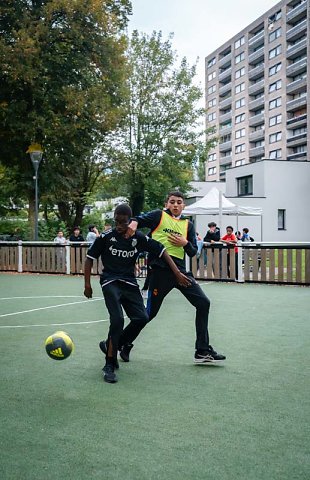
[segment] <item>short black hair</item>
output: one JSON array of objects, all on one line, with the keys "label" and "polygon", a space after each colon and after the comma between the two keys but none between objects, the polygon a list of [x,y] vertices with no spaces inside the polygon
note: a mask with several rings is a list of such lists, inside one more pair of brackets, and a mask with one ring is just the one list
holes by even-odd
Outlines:
[{"label": "short black hair", "polygon": [[242,229],[244,230],[243,231],[247,234],[249,231],[250,230],[246,227]]},{"label": "short black hair", "polygon": [[209,229],[211,227],[216,227],[217,226],[215,222],[212,222],[208,223],[208,225]]},{"label": "short black hair", "polygon": [[184,201],[184,195],[181,191],[177,190],[173,191],[168,192],[166,199],[166,203],[168,201],[171,196],[175,196],[183,199]]},{"label": "short black hair", "polygon": [[117,215],[126,215],[129,217],[133,216],[132,215],[132,211],[129,205],[124,203],[117,206],[114,211],[114,216]]},{"label": "short black hair", "polygon": [[94,228],[96,227],[94,226],[96,225],[93,224],[89,225],[88,230],[90,231]]},{"label": "short black hair", "polygon": [[233,232],[233,227],[232,226],[228,226],[227,225],[226,230],[229,229],[231,229]]}]

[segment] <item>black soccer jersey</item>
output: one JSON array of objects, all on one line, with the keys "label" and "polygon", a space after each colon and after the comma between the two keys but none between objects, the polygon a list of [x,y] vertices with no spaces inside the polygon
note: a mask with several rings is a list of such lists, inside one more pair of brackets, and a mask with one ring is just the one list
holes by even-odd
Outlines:
[{"label": "black soccer jersey", "polygon": [[128,239],[125,238],[114,229],[110,229],[100,235],[89,248],[86,256],[92,259],[98,259],[100,256],[103,264],[103,271],[101,275],[101,282],[102,286],[108,283],[118,280],[137,286],[137,282],[135,276],[135,266],[138,255],[142,252],[147,252],[151,253],[157,257],[161,257],[165,249],[162,244],[146,236],[140,232],[136,232],[136,234]]}]

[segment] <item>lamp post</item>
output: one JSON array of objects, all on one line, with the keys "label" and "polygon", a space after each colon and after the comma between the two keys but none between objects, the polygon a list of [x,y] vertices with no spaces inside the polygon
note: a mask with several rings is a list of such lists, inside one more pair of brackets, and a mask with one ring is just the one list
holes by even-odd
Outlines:
[{"label": "lamp post", "polygon": [[34,168],[35,174],[33,178],[35,182],[35,239],[36,242],[38,239],[38,172],[39,166],[43,156],[43,151],[41,145],[37,144],[33,144],[28,147],[28,149],[26,153],[29,153]]}]

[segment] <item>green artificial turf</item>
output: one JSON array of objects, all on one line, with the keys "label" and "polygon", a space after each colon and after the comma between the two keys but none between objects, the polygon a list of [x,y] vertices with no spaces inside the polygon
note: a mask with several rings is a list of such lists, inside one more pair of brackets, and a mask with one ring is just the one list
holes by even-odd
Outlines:
[{"label": "green artificial turf", "polygon": [[[0,326],[28,325],[28,328],[1,328],[1,391],[0,476],[2,480],[84,479],[135,480],[196,480],[205,479],[234,480],[289,480],[309,478],[309,361],[309,289],[298,287],[240,284],[205,283],[202,287],[211,299],[210,332],[212,346],[228,356],[224,366],[197,366],[192,363],[195,337],[193,308],[176,290],[168,296],[157,318],[150,323],[136,342],[129,365],[120,362],[119,381],[116,385],[105,384],[100,376],[104,358],[98,348],[98,342],[107,335],[108,322],[76,324],[108,319],[103,301],[88,302],[10,316],[0,317]],[[2,275],[0,298],[51,295],[82,296],[83,280],[77,277],[34,275]],[[75,351],[69,359],[59,362],[49,359],[44,350],[44,339],[59,328],[67,331],[74,339]],[[84,300],[81,298],[47,298],[0,300],[0,315]],[[93,279],[95,297],[101,297],[98,280]],[[50,324],[68,322],[76,323],[58,328]]]}]

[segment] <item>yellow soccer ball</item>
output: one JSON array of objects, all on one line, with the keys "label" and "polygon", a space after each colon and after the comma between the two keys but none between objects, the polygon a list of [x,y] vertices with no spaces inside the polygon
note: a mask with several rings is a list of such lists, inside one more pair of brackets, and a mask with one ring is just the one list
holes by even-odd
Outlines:
[{"label": "yellow soccer ball", "polygon": [[74,348],[74,344],[72,339],[66,332],[58,331],[48,337],[45,342],[45,348],[47,353],[49,357],[55,360],[64,360],[70,356]]}]

